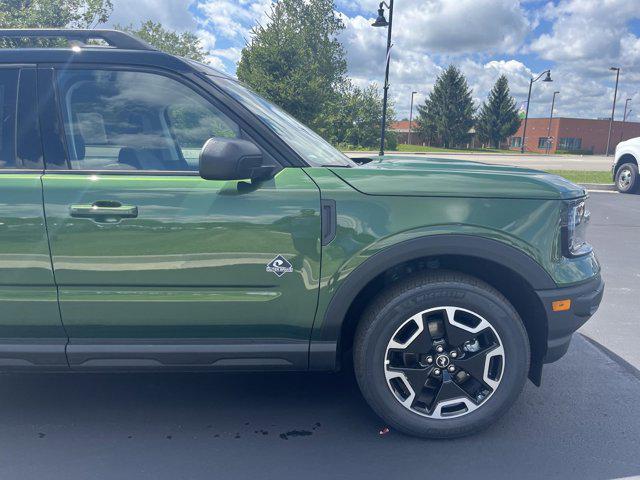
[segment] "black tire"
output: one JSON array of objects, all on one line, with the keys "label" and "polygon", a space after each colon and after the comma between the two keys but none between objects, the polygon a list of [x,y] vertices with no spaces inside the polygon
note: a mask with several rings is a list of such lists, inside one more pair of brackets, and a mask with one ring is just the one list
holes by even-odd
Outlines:
[{"label": "black tire", "polygon": [[635,163],[625,163],[619,167],[616,173],[615,184],[617,191],[621,193],[635,193],[639,191],[640,181],[638,167]]},{"label": "black tire", "polygon": [[[357,328],[354,343],[354,368],[358,384],[364,397],[375,412],[391,427],[410,435],[428,438],[452,438],[471,434],[489,426],[504,414],[521,393],[528,374],[530,358],[530,347],[527,333],[517,312],[504,296],[487,284],[469,275],[447,271],[437,271],[415,275],[391,286],[377,297],[365,312]],[[445,305],[470,310],[484,317],[498,334],[504,350],[504,364],[499,385],[487,399],[474,410],[454,418],[431,418],[423,416],[402,405],[387,383],[385,375],[388,343],[399,328],[411,317],[425,310]]]}]

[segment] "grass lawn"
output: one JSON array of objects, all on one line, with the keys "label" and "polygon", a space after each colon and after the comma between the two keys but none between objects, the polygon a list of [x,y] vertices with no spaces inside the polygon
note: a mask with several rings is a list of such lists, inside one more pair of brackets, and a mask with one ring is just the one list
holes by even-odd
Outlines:
[{"label": "grass lawn", "polygon": [[[490,148],[482,149],[478,148],[474,149],[450,149],[438,147],[424,146],[403,144],[399,144],[396,149],[388,151],[398,152],[443,153],[488,153],[518,153],[510,150],[498,149],[488,149]],[[351,148],[341,148],[345,151],[365,151],[367,152],[374,151],[376,149],[368,148],[349,147]]]},{"label": "grass lawn", "polygon": [[447,153],[463,153],[470,152],[475,153],[479,152],[492,153],[514,153],[513,151],[500,149],[492,149],[488,148],[482,149],[478,148],[474,149],[451,149],[436,147],[413,145],[403,144],[399,144],[396,151],[405,152],[434,152],[439,153],[443,152]]},{"label": "grass lawn", "polygon": [[592,183],[611,184],[613,183],[610,172],[606,171],[589,171],[567,170],[550,170],[547,172],[562,176],[575,183]]}]

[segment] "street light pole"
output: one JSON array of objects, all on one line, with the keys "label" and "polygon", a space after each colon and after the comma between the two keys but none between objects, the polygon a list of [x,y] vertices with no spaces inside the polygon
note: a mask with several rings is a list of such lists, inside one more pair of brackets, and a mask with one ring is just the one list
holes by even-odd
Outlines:
[{"label": "street light pole", "polygon": [[544,152],[548,155],[549,154],[550,146],[550,132],[553,115],[555,100],[557,94],[561,92],[558,91],[553,92],[553,96],[550,113],[548,127],[546,142],[546,152]]},{"label": "street light pole", "polygon": [[525,115],[525,121],[523,129],[523,134],[521,148],[521,153],[524,153],[526,137],[526,133],[530,100],[532,88],[532,84],[538,80],[544,75],[547,74],[543,82],[552,82],[550,75],[550,70],[547,70],[543,72],[538,76],[534,80],[531,76],[528,94],[526,110]]},{"label": "street light pole", "polygon": [[407,144],[411,145],[412,122],[413,105],[414,99],[414,95],[418,92],[413,91],[411,94],[410,112],[409,121],[409,130]]},{"label": "street light pole", "polygon": [[620,68],[618,67],[610,67],[610,71],[616,71],[616,79],[612,109],[612,112],[610,120],[607,143],[605,156],[609,156],[610,142],[613,122],[614,118],[616,101],[618,85],[619,80]]},{"label": "street light pole", "polygon": [[[394,0],[390,0],[389,4],[383,1],[379,3],[378,17],[372,26],[377,27],[388,27],[386,58],[386,63],[383,100],[383,107],[381,129],[380,156],[384,155],[384,150],[386,127],[386,120],[389,84],[388,82],[390,62],[390,56],[392,32],[393,10]],[[384,16],[384,5],[389,9],[389,21],[387,22]]]},{"label": "street light pole", "polygon": [[[623,140],[623,136],[625,124],[627,116],[627,110],[628,104],[631,99],[632,98],[627,98],[625,102],[625,104],[623,116],[623,120],[621,128],[620,139],[619,141],[622,142]],[[630,109],[629,114],[631,111]]]}]

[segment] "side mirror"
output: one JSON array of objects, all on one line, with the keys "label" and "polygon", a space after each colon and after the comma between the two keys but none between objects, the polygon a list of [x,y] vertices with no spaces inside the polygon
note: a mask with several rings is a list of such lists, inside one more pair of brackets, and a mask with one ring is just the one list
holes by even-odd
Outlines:
[{"label": "side mirror", "polygon": [[201,178],[209,180],[237,180],[254,179],[264,174],[262,152],[256,145],[249,141],[241,139],[217,138],[211,138],[204,144],[199,157],[199,170]]}]

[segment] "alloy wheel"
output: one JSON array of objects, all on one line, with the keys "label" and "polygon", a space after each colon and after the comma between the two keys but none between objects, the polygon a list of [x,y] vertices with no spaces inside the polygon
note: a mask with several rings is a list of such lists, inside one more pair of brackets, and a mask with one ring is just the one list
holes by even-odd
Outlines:
[{"label": "alloy wheel", "polygon": [[629,187],[631,183],[632,175],[632,171],[628,168],[625,167],[620,173],[618,179],[618,186],[620,190],[627,190]]},{"label": "alloy wheel", "polygon": [[502,342],[497,332],[491,324],[476,312],[452,306],[442,306],[419,312],[408,319],[395,331],[387,345],[384,368],[388,387],[399,402],[406,408],[417,414],[432,418],[450,418],[465,415],[477,409],[489,399],[499,386],[505,366],[505,354]]}]

